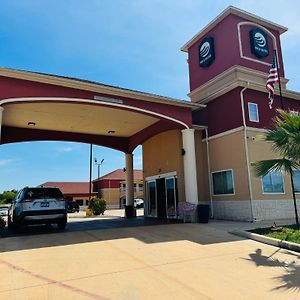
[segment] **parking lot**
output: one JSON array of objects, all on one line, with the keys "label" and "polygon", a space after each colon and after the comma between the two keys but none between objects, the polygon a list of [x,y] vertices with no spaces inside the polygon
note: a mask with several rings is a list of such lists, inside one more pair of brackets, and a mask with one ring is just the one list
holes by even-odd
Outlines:
[{"label": "parking lot", "polygon": [[[124,209],[114,209],[112,210],[107,210],[104,215],[87,217],[85,211],[76,212],[74,213],[68,213],[68,224],[64,232],[73,232],[85,230],[89,230],[113,228],[125,226],[140,226],[146,223],[151,223],[151,220],[146,221],[142,218],[138,218],[130,220],[126,220],[124,217]],[[55,233],[61,233],[62,231],[58,230],[56,225],[49,226],[41,225],[31,226],[25,227],[20,230],[16,231],[10,230],[6,227],[6,228],[2,234],[2,237],[8,237],[30,235],[44,234]],[[145,210],[141,209],[136,209],[137,216],[143,216]],[[4,218],[7,223],[7,217],[4,217]]]},{"label": "parking lot", "polygon": [[72,216],[65,232],[59,231],[55,228],[35,229],[28,232],[0,238],[0,299],[151,299],[300,299],[300,275],[299,254],[238,237],[227,233],[233,229],[251,227],[250,223],[212,221],[208,224],[165,224],[153,221],[148,223],[141,217],[129,220],[116,216],[108,216],[93,220]]}]

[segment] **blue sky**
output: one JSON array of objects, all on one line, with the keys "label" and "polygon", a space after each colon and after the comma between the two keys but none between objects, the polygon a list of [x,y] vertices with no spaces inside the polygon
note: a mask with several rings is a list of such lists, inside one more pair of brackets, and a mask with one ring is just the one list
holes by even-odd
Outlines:
[{"label": "blue sky", "polygon": [[[188,73],[185,53],[180,52],[180,47],[224,9],[230,4],[288,27],[289,31],[283,35],[281,40],[283,49],[286,77],[290,79],[288,88],[300,92],[299,58],[300,36],[300,5],[298,1],[244,1],[160,0],[92,0],[86,1],[72,0],[46,0],[6,1],[2,0],[0,14],[0,66],[76,77],[98,81],[104,83],[183,99],[187,99],[188,87]],[[87,181],[89,176],[89,146],[84,144],[59,142],[36,142],[0,145],[0,191],[14,188],[18,189],[26,185],[34,185],[47,181]],[[124,153],[101,147],[94,147],[94,155],[100,159],[104,158],[102,174],[124,167]],[[142,162],[141,147],[135,151],[134,160],[135,168],[141,168]],[[96,166],[93,171],[96,177]]]}]

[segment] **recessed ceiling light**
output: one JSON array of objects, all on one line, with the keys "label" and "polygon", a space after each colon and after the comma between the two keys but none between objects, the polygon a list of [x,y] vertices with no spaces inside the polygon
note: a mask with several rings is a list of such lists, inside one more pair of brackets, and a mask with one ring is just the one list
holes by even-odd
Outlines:
[{"label": "recessed ceiling light", "polygon": [[28,122],[28,126],[35,126],[37,124],[34,122],[30,122],[32,121]]}]

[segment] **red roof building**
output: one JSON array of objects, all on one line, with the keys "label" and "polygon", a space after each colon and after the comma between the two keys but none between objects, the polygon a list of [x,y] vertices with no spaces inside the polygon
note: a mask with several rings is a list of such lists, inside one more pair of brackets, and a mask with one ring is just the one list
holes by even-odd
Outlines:
[{"label": "red roof building", "polygon": [[[106,200],[108,207],[113,208],[117,208],[122,207],[125,203],[125,198],[126,186],[125,182],[126,174],[123,169],[118,169],[96,179],[92,183],[92,196],[98,195]],[[79,205],[87,205],[89,197],[89,182],[46,182],[41,184],[41,186],[53,186],[58,187],[67,199],[73,200],[79,203]],[[134,198],[143,198],[143,170],[134,170]]]},{"label": "red roof building", "polygon": [[[87,205],[87,201],[89,198],[89,182],[46,182],[41,184],[41,186],[54,186],[59,188],[66,198],[72,200],[76,201],[80,205]],[[97,194],[94,192],[92,192],[92,196],[94,196]]]},{"label": "red roof building", "polygon": [[[114,208],[124,207],[126,198],[125,200],[126,185],[125,181],[126,177],[126,172],[122,169],[118,169],[111,172],[93,181],[93,191],[99,194],[103,198],[107,201],[109,207]],[[143,193],[143,170],[134,170],[134,198],[144,198]]]}]

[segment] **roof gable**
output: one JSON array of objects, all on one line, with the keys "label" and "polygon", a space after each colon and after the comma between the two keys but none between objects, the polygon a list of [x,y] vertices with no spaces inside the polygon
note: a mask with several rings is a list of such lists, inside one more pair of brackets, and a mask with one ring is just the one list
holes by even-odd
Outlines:
[{"label": "roof gable", "polygon": [[[97,181],[106,180],[125,180],[126,178],[126,171],[125,173],[123,169],[117,169],[113,171],[93,181],[93,182]],[[141,170],[134,170],[134,180],[142,180],[143,178],[143,171]]]},{"label": "roof gable", "polygon": [[268,20],[265,19],[240,9],[233,6],[229,6],[224,10],[214,19],[206,26],[186,43],[185,45],[181,47],[181,51],[188,52],[188,49],[197,41],[206,34],[213,28],[230,14],[238,16],[250,21],[277,31],[281,34],[289,30],[285,27]]}]

